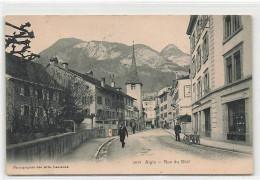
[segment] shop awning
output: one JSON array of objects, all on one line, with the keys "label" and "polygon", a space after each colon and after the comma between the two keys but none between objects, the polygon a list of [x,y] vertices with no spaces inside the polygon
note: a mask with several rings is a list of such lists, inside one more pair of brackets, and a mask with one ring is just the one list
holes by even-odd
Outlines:
[{"label": "shop awning", "polygon": [[191,122],[191,116],[187,114],[183,115],[180,115],[178,119],[180,122]]}]

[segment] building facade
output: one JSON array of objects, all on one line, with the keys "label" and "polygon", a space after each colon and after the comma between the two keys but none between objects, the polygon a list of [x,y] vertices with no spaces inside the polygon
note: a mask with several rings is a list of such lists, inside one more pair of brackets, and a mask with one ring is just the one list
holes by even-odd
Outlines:
[{"label": "building facade", "polygon": [[155,124],[156,114],[155,110],[154,110],[156,106],[156,102],[155,99],[150,97],[151,98],[147,98],[143,99],[142,103],[143,103],[144,114],[145,126],[146,127],[153,125],[154,126]]},{"label": "building facade", "polygon": [[174,80],[173,87],[171,93],[171,98],[172,102],[171,106],[173,110],[172,114],[173,120],[172,129],[176,123],[176,122],[180,122],[182,126],[182,132],[187,133],[192,133],[191,114],[192,116],[191,105],[191,79],[189,79],[189,75],[180,79]]},{"label": "building facade", "polygon": [[105,78],[98,80],[93,77],[93,72],[84,74],[75,71],[68,68],[68,64],[64,63],[60,64],[56,58],[50,60],[50,64],[46,68],[47,72],[53,76],[57,81],[60,85],[71,90],[77,106],[88,117],[85,122],[91,126],[105,126],[106,124],[110,125],[109,128],[113,129],[117,129],[118,123],[123,122],[127,120],[126,124],[130,127],[130,120],[134,119],[134,98],[120,91],[120,88],[115,88],[115,82],[112,82],[111,85],[106,84]]},{"label": "building facade", "polygon": [[202,15],[200,16],[191,16],[187,32],[190,37],[191,57],[190,76],[192,79],[192,118],[194,130],[199,132],[202,137],[209,138],[213,140],[250,145],[252,145],[252,55],[252,24],[250,16],[228,15],[224,16],[212,15]]},{"label": "building facade", "polygon": [[159,107],[158,105],[159,111],[159,118],[160,116],[159,123],[159,127],[164,128],[169,128],[171,127],[173,123],[172,112],[172,108],[171,106],[172,102],[170,94],[172,87],[168,86],[169,87],[165,87],[160,90],[159,89],[158,95]]},{"label": "building facade", "polygon": [[16,56],[6,53],[6,117],[6,126],[8,139],[10,137],[9,133],[23,132],[26,133],[37,133],[41,132],[45,130],[46,134],[50,130],[56,127],[58,123],[56,118],[60,111],[61,103],[63,100],[63,94],[64,90],[45,70],[41,65],[33,62],[24,60]]}]

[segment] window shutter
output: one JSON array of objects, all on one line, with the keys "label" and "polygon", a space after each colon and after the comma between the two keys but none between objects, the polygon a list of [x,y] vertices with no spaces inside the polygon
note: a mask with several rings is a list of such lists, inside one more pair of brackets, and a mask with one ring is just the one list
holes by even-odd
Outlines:
[{"label": "window shutter", "polygon": [[21,88],[20,95],[23,95],[24,97],[24,86],[25,85],[21,84]]},{"label": "window shutter", "polygon": [[23,118],[24,114],[24,105],[21,105],[21,115]]},{"label": "window shutter", "polygon": [[49,100],[49,91],[46,91],[46,99]]},{"label": "window shutter", "polygon": [[53,101],[56,101],[56,92],[53,92]]},{"label": "window shutter", "polygon": [[34,87],[30,86],[30,96],[32,97],[34,93],[33,88]]},{"label": "window shutter", "polygon": [[45,89],[40,90],[42,91],[42,99],[45,99],[45,94],[46,96],[45,92],[46,93]]}]

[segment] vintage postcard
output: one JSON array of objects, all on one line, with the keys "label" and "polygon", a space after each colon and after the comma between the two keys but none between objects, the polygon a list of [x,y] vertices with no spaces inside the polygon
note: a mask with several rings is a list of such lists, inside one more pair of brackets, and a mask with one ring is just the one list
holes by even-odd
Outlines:
[{"label": "vintage postcard", "polygon": [[89,16],[58,16],[44,15],[40,16],[12,15],[5,17],[6,109],[6,174],[11,175],[68,175],[145,174],[253,174],[252,62],[252,16],[242,15],[161,15]]}]

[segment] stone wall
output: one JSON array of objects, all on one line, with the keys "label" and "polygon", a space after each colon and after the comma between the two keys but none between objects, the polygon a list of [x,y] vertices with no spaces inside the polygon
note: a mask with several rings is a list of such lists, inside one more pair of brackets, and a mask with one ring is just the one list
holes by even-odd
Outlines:
[{"label": "stone wall", "polygon": [[77,147],[83,142],[86,140],[90,139],[106,137],[105,131],[104,129],[101,129],[97,130],[83,130],[79,132],[75,133],[72,132],[59,135],[40,139],[12,145],[7,146],[7,151],[6,153],[7,161],[10,162],[24,161],[27,162],[38,161],[42,161],[54,159],[60,157],[65,154],[70,152]]}]

